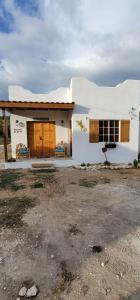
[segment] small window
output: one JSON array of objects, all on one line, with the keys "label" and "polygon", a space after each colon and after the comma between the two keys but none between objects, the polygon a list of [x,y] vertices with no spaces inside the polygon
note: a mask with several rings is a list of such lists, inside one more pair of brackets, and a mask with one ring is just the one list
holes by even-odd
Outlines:
[{"label": "small window", "polygon": [[99,123],[99,141],[102,142],[118,142],[119,140],[119,120],[100,120]]}]

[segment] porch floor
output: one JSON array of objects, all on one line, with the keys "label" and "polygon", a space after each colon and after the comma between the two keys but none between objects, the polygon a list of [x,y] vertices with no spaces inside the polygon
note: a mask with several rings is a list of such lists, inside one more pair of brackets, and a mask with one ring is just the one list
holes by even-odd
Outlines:
[{"label": "porch floor", "polygon": [[37,158],[25,159],[19,160],[15,162],[8,162],[0,163],[0,169],[21,169],[19,168],[25,169],[32,168],[32,164],[38,163],[44,164],[48,162],[48,163],[52,162],[53,163],[55,167],[70,167],[74,165],[75,164],[73,159],[71,158],[65,158],[67,159],[61,158],[55,158],[51,157],[53,158]]}]

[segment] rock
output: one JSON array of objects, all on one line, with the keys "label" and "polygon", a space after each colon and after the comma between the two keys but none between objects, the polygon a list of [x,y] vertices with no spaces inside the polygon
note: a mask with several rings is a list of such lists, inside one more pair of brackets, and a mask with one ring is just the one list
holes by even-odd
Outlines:
[{"label": "rock", "polygon": [[34,297],[38,294],[39,290],[38,289],[34,284],[32,287],[27,290],[26,296],[27,298]]},{"label": "rock", "polygon": [[26,295],[27,289],[24,285],[22,288],[21,286],[21,289],[19,291],[18,296],[24,297]]},{"label": "rock", "polygon": [[119,279],[123,278],[123,277],[125,273],[123,272],[120,273],[116,275],[116,278]]},{"label": "rock", "polygon": [[101,262],[101,266],[104,267],[108,264],[108,259],[107,261]]},{"label": "rock", "polygon": [[15,300],[20,300],[20,297],[19,297]]},{"label": "rock", "polygon": [[106,290],[105,288],[106,295],[110,293],[111,292],[111,288],[107,288]]},{"label": "rock", "polygon": [[54,259],[54,255],[52,253],[51,258],[52,259]]}]

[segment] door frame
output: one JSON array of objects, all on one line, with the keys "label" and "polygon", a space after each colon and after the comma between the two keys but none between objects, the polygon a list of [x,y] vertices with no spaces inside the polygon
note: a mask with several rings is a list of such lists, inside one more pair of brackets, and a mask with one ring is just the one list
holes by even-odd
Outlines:
[{"label": "door frame", "polygon": [[[46,123],[50,123],[56,125],[56,123],[55,121],[51,121],[47,120],[49,121],[46,121],[42,120],[44,121],[39,120],[35,121],[27,121],[27,144],[29,148],[29,128],[28,130],[29,126],[28,124],[35,123],[44,123],[42,124]],[[55,127],[55,145],[56,143],[56,126]],[[34,157],[33,155],[32,157]],[[41,156],[40,157],[41,159]]]}]

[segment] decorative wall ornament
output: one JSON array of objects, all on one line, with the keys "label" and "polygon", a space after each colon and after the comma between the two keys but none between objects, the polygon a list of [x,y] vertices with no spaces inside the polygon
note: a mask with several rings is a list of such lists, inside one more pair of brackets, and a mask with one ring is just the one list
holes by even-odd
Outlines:
[{"label": "decorative wall ornament", "polygon": [[81,131],[86,132],[87,130],[87,129],[83,123],[83,121],[81,120],[77,120],[76,122],[80,128]]},{"label": "decorative wall ornament", "polygon": [[16,120],[16,127],[22,128],[25,127],[25,123],[24,123],[20,121]]},{"label": "decorative wall ornament", "polygon": [[25,123],[24,123],[20,121],[16,120],[15,124],[16,123],[14,130],[14,133],[22,133],[24,126],[25,128]]},{"label": "decorative wall ornament", "polygon": [[131,120],[132,120],[137,118],[136,109],[133,107],[132,106],[129,112],[130,116],[131,116]]}]

